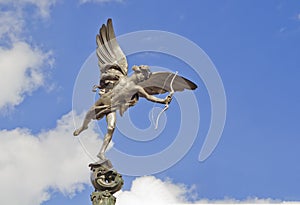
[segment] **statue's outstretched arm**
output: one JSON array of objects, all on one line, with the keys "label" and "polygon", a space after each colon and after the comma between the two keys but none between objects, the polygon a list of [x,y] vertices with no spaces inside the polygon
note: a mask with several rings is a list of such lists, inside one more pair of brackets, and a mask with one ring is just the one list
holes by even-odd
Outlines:
[{"label": "statue's outstretched arm", "polygon": [[164,104],[169,103],[171,101],[171,97],[169,96],[165,97],[167,98],[162,99],[149,94],[145,91],[143,87],[139,86],[138,85],[138,90],[139,94],[140,94],[148,100],[152,101],[153,102]]}]

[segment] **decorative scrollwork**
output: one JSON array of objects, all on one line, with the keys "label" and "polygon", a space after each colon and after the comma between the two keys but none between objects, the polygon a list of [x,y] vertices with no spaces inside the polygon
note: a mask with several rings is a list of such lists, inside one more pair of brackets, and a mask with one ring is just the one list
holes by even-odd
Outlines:
[{"label": "decorative scrollwork", "polygon": [[103,192],[103,191],[107,191],[112,194],[113,194],[121,189],[124,183],[121,175],[115,170],[113,168],[109,160],[107,160],[100,164],[90,164],[90,165],[92,172],[91,177],[91,181],[96,191]]}]

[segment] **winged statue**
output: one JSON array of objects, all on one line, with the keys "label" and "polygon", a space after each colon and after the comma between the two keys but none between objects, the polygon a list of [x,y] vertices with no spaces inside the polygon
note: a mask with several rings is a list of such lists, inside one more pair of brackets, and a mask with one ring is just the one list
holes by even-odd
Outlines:
[{"label": "winged statue", "polygon": [[[102,146],[97,156],[101,161],[106,160],[105,152],[112,138],[116,124],[116,113],[118,110],[121,116],[130,107],[135,105],[141,96],[150,101],[157,103],[165,104],[167,109],[169,103],[171,102],[173,93],[178,91],[182,91],[186,89],[191,90],[195,90],[198,86],[189,80],[172,72],[151,72],[148,65],[133,66],[132,69],[135,72],[130,76],[127,75],[128,71],[128,63],[125,55],[121,49],[116,39],[111,19],[107,19],[107,25],[103,24],[99,32],[96,37],[98,63],[100,70],[100,80],[99,85],[95,85],[93,89],[94,93],[98,88],[100,97],[88,111],[86,114],[82,124],[79,128],[74,131],[73,135],[76,136],[89,127],[88,124],[93,120],[99,120],[106,116],[107,126],[107,132],[104,138]],[[164,98],[159,98],[153,95],[165,93],[169,92],[168,96]]]}]

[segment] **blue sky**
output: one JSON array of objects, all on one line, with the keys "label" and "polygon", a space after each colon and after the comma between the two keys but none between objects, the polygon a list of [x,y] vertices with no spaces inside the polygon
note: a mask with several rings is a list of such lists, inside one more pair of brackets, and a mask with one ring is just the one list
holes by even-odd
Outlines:
[{"label": "blue sky", "polygon": [[[71,117],[73,88],[81,67],[96,48],[95,37],[100,27],[108,18],[112,18],[117,36],[136,31],[147,30],[167,31],[183,36],[196,44],[207,54],[214,64],[223,82],[227,101],[227,113],[224,131],[217,147],[209,158],[203,162],[198,162],[198,156],[209,128],[211,109],[209,94],[202,80],[189,66],[177,59],[161,54],[139,54],[128,57],[129,66],[136,64],[147,64],[160,66],[176,71],[195,82],[200,87],[194,92],[200,111],[200,124],[194,125],[192,120],[190,126],[200,127],[197,137],[188,153],[174,166],[162,172],[153,175],[152,181],[158,180],[168,187],[172,185],[175,196],[178,186],[187,195],[186,200],[193,202],[203,199],[220,200],[227,198],[238,200],[245,200],[250,198],[271,199],[282,201],[300,201],[300,196],[299,133],[300,95],[298,90],[300,74],[299,70],[300,64],[300,1],[178,1],[140,1],[136,0],[110,1],[65,1],[61,0],[41,1],[4,1],[0,2],[0,68],[2,72],[0,100],[0,144],[1,148],[0,169],[0,179],[5,181],[1,187],[3,194],[6,190],[13,196],[13,186],[9,182],[18,172],[7,171],[12,167],[23,169],[22,161],[30,164],[22,176],[32,180],[36,191],[22,194],[28,204],[89,204],[89,195],[92,191],[86,176],[88,172],[85,158],[75,159],[84,154],[78,143],[72,136],[73,126],[69,121]],[[161,136],[150,142],[135,142],[127,138],[117,131],[114,138],[114,147],[130,154],[143,155],[155,153],[172,143],[180,122],[178,112],[180,105],[174,100],[167,112],[168,120],[166,129]],[[141,100],[137,106],[130,109],[130,115],[136,127],[143,129],[149,127],[148,111],[153,107],[152,103]],[[124,176],[125,181],[124,190],[129,192],[133,181],[143,179],[142,177]],[[59,169],[40,167],[35,164],[47,165],[48,159],[50,165],[64,167],[59,174]],[[46,170],[53,176],[46,182],[42,173]],[[97,132],[90,129],[89,133],[92,139],[96,141]],[[99,124],[104,132],[105,120]],[[64,156],[55,165],[56,157]],[[147,115],[139,115],[146,110]],[[185,189],[177,184],[185,184]],[[43,153],[39,157],[35,158],[38,153]],[[95,64],[95,73],[99,72]],[[57,148],[55,143],[61,143]]]}]

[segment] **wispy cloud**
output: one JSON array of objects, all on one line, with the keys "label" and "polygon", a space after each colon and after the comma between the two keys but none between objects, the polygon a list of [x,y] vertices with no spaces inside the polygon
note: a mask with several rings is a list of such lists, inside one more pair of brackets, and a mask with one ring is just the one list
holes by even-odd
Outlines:
[{"label": "wispy cloud", "polygon": [[90,3],[104,3],[113,2],[117,2],[121,3],[125,1],[123,0],[79,0],[80,5],[81,4]]},{"label": "wispy cloud", "polygon": [[279,30],[280,33],[282,33],[286,31],[286,27],[281,27]]},{"label": "wispy cloud", "polygon": [[290,23],[288,25],[288,23],[280,28],[279,31],[280,34],[285,34],[285,36],[293,35],[297,34],[295,35],[299,34],[300,28],[298,23],[300,22],[300,13],[297,14],[293,13],[295,14],[288,16],[290,17],[286,19],[288,19]]},{"label": "wispy cloud", "polygon": [[51,8],[56,4],[58,0],[0,0],[0,4],[15,10],[22,10],[27,6],[32,6],[36,8],[37,9],[36,11],[39,16],[45,18],[49,17]]},{"label": "wispy cloud", "polygon": [[0,16],[0,39],[2,42],[2,45],[4,42],[2,41],[6,40],[10,41],[19,38],[19,34],[21,33],[24,26],[24,21],[23,23],[21,12],[19,11],[10,10],[6,11],[1,11]]},{"label": "wispy cloud", "polygon": [[[76,138],[71,135],[74,129],[73,119],[70,112],[58,120],[56,127],[50,130],[36,134],[32,134],[29,129],[20,128],[16,128],[12,130],[0,130],[0,190],[5,190],[5,194],[2,194],[0,198],[0,204],[19,205],[38,205],[51,198],[51,193],[59,191],[67,195],[73,195],[84,188],[84,184],[89,184],[89,170],[87,166],[91,160],[86,156]],[[101,141],[97,139],[97,133],[93,129],[89,129],[84,133],[82,133],[81,139],[91,152],[97,152]],[[75,120],[81,120],[83,116],[75,116]]]}]

